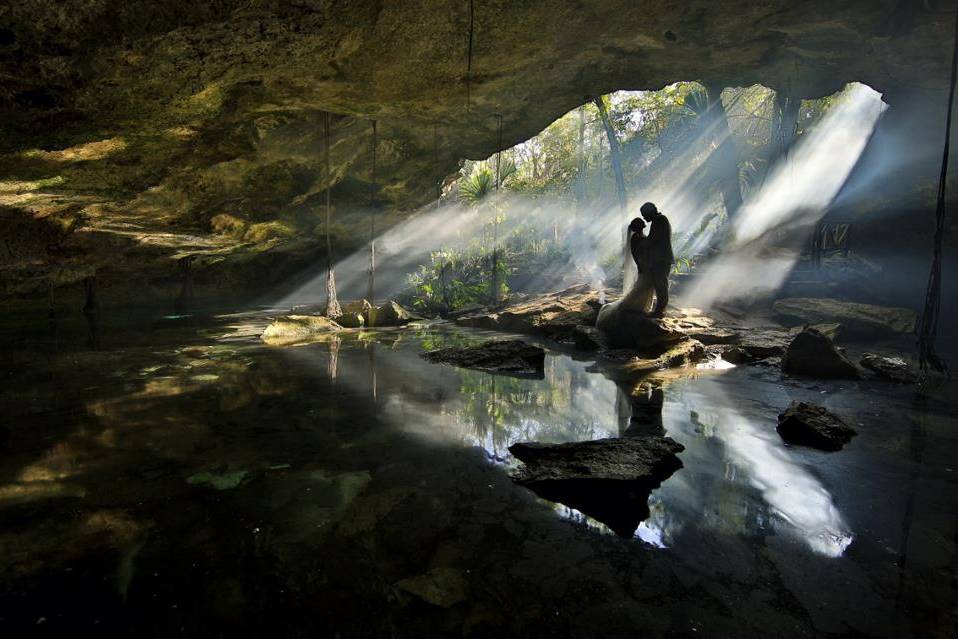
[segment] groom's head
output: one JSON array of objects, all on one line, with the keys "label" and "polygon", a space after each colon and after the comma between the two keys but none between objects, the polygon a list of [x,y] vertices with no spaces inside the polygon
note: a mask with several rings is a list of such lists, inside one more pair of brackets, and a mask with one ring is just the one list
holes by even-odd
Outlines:
[{"label": "groom's head", "polygon": [[657,208],[652,202],[647,202],[641,206],[640,211],[641,215],[646,221],[650,221],[660,213]]}]

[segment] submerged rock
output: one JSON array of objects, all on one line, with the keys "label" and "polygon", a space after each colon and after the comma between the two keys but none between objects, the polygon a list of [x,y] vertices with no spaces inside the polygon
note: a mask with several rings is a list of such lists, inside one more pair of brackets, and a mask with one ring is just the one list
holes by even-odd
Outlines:
[{"label": "submerged rock", "polygon": [[787,409],[779,415],[777,431],[786,443],[812,447],[827,451],[838,451],[857,434],[856,430],[849,426],[840,418],[821,406],[809,403],[793,401]]},{"label": "submerged rock", "polygon": [[784,298],[773,302],[773,311],[782,318],[801,324],[840,323],[844,334],[850,335],[869,336],[885,333],[896,333],[901,334],[913,332],[916,321],[916,314],[908,309],[864,304],[829,298]]},{"label": "submerged rock", "polygon": [[650,492],[683,466],[676,455],[685,447],[666,436],[642,436],[560,444],[518,443],[509,447],[510,453],[525,464],[512,476],[516,482],[531,489],[543,498],[564,504],[600,521],[620,536],[631,537],[641,521],[649,516],[648,499]]},{"label": "submerged rock", "polygon": [[902,383],[914,383],[918,381],[918,376],[917,372],[913,370],[911,366],[901,358],[895,357],[888,357],[870,353],[865,353],[860,361],[861,366],[873,372],[877,377],[891,381]]},{"label": "submerged rock", "polygon": [[541,377],[543,373],[545,351],[541,348],[518,340],[492,340],[476,346],[445,348],[426,352],[421,354],[423,358],[436,363],[444,363],[466,368],[525,377],[532,376]]},{"label": "submerged rock", "polygon": [[310,338],[320,334],[337,332],[343,329],[340,325],[327,317],[316,315],[290,315],[275,319],[264,331],[261,335],[261,339],[268,344],[286,344]]},{"label": "submerged rock", "polygon": [[860,377],[859,372],[855,365],[842,354],[828,337],[816,329],[806,328],[794,338],[788,347],[782,359],[782,370],[788,374],[812,377],[834,379],[856,379]]}]

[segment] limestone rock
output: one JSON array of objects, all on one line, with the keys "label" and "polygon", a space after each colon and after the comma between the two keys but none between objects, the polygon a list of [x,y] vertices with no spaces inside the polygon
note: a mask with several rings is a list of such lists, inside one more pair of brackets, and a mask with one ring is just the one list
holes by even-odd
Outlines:
[{"label": "limestone rock", "polygon": [[364,315],[360,313],[350,312],[345,312],[336,318],[336,322],[343,328],[362,328],[366,323]]},{"label": "limestone rock", "polygon": [[690,366],[705,359],[708,354],[706,349],[700,342],[687,338],[683,338],[678,342],[670,344],[656,354],[652,353],[643,355],[629,349],[615,349],[601,352],[599,362],[605,373],[614,379],[621,380],[634,380],[660,370]]},{"label": "limestone rock", "polygon": [[526,377],[531,376],[542,377],[545,353],[542,348],[528,344],[520,340],[492,340],[476,346],[445,348],[421,353],[422,357],[432,362],[449,364],[465,368]]},{"label": "limestone rock", "polygon": [[840,418],[821,406],[804,402],[792,402],[786,410],[779,415],[777,430],[783,440],[790,444],[806,446],[828,451],[838,451],[857,434],[856,430],[849,426]]},{"label": "limestone rock", "polygon": [[830,379],[856,379],[860,377],[858,369],[838,350],[830,339],[818,330],[811,328],[806,328],[794,338],[788,347],[782,359],[782,370],[787,374]]},{"label": "limestone rock", "polygon": [[286,344],[310,338],[318,335],[337,332],[343,329],[340,325],[327,317],[316,315],[288,315],[274,320],[262,333],[261,339],[268,344]]},{"label": "limestone rock", "polygon": [[902,383],[914,383],[918,381],[918,376],[917,372],[913,370],[911,366],[901,358],[895,357],[888,357],[870,353],[865,353],[860,361],[861,366],[873,372],[877,377],[891,381]]},{"label": "limestone rock", "polygon": [[559,444],[519,443],[510,446],[509,451],[525,464],[513,475],[516,482],[529,488],[542,497],[574,508],[604,523],[620,536],[631,537],[640,522],[648,516],[648,495],[683,465],[676,455],[685,448],[670,438],[661,436],[641,436]]},{"label": "limestone rock", "polygon": [[751,328],[743,331],[737,346],[741,353],[747,361],[755,361],[768,358],[783,356],[788,345],[793,338],[787,331],[771,328]]},{"label": "limestone rock", "polygon": [[593,351],[600,350],[607,347],[607,343],[604,336],[601,331],[593,327],[587,326],[576,326],[573,330],[571,337],[573,343],[579,350]]},{"label": "limestone rock", "polygon": [[903,334],[913,332],[916,321],[916,314],[908,309],[864,304],[829,298],[784,298],[774,302],[773,311],[783,319],[802,324],[840,323],[846,335],[869,336],[892,333]]},{"label": "limestone rock", "polygon": [[389,301],[374,310],[375,315],[370,325],[377,327],[391,327],[402,326],[412,321],[422,318],[412,313],[394,301]]},{"label": "limestone rock", "polygon": [[449,608],[459,603],[466,601],[468,597],[468,582],[461,571],[448,567],[436,567],[423,574],[401,580],[396,584],[397,588],[430,604],[444,608]]},{"label": "limestone rock", "polygon": [[578,326],[594,326],[597,312],[595,304],[599,296],[599,292],[581,288],[576,288],[521,301],[496,311],[471,314],[456,318],[456,323],[463,326],[488,330],[497,330],[544,336],[553,338],[568,335]]},{"label": "limestone rock", "polygon": [[597,327],[603,332],[610,346],[614,348],[624,348],[640,350],[658,347],[680,341],[685,338],[685,334],[673,318],[655,318],[628,311],[617,312],[613,315],[600,311]]}]

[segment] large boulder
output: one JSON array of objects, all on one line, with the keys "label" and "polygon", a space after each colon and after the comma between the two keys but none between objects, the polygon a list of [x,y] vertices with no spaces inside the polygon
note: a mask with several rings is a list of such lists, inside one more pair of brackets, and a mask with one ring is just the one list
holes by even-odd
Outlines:
[{"label": "large boulder", "polygon": [[264,331],[261,335],[261,339],[266,343],[279,345],[291,343],[334,333],[341,331],[342,327],[336,322],[324,316],[314,315],[289,315],[275,319]]},{"label": "large boulder", "polygon": [[606,306],[600,312],[597,327],[605,336],[610,347],[615,348],[633,349],[641,351],[663,346],[684,340],[686,336],[673,318],[656,318],[632,312],[622,311],[612,314],[605,313]]},{"label": "large boulder", "polygon": [[545,352],[542,348],[528,344],[520,340],[491,340],[479,345],[467,347],[451,347],[426,352],[421,354],[423,358],[436,363],[444,363],[465,368],[524,377],[542,377],[543,373]]},{"label": "large boulder", "polygon": [[864,304],[829,298],[784,298],[773,302],[773,311],[784,320],[798,324],[812,324],[839,323],[844,335],[869,336],[884,334],[907,334],[913,332],[916,321],[916,314],[908,309]]},{"label": "large boulder", "polygon": [[860,361],[861,366],[874,373],[876,377],[883,379],[900,383],[914,383],[918,381],[918,375],[909,364],[901,358],[895,357],[888,357],[866,352],[863,356]]},{"label": "large boulder", "polygon": [[859,371],[853,363],[839,351],[828,337],[816,329],[806,328],[796,336],[789,345],[782,359],[782,369],[786,374],[829,379],[856,379],[860,377]]},{"label": "large boulder", "polygon": [[821,406],[804,402],[792,402],[786,410],[778,416],[777,431],[785,442],[790,444],[806,446],[828,451],[839,450],[858,433],[840,418]]},{"label": "large boulder", "polygon": [[420,318],[394,301],[388,301],[379,307],[368,312],[374,314],[369,323],[370,326],[379,327],[393,327],[402,326]]},{"label": "large boulder", "polygon": [[548,444],[535,442],[517,443],[509,447],[509,452],[525,464],[512,476],[516,482],[529,488],[542,497],[574,508],[600,521],[621,536],[630,537],[643,519],[649,516],[648,499],[649,493],[683,465],[676,455],[685,448],[670,438],[662,436],[643,436],[559,444]]}]

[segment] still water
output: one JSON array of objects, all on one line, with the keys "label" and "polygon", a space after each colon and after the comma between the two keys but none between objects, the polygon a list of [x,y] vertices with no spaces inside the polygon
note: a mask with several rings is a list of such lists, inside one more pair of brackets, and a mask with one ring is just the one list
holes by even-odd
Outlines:
[{"label": "still water", "polygon": [[[0,625],[22,636],[93,632],[109,635],[432,636],[735,636],[953,636],[958,602],[956,538],[958,425],[954,384],[917,404],[912,389],[877,382],[799,383],[762,367],[696,370],[625,385],[613,383],[586,360],[551,351],[542,380],[518,379],[430,364],[417,355],[425,349],[484,340],[490,335],[438,325],[342,335],[292,347],[266,347],[256,338],[268,320],[265,313],[106,318],[93,334],[80,318],[8,318],[3,328],[0,457]],[[509,445],[518,441],[579,441],[638,432],[663,432],[685,446],[680,469],[649,496],[650,515],[628,539],[613,534],[602,523],[511,483]],[[775,432],[775,416],[793,399],[818,401],[855,423],[861,434],[838,454],[784,446]]]}]

